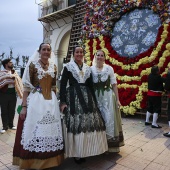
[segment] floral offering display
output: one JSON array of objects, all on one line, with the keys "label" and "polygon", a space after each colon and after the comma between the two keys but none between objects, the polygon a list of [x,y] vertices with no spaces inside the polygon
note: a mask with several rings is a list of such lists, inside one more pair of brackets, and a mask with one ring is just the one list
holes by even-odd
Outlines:
[{"label": "floral offering display", "polygon": [[[169,0],[98,0],[87,0],[86,5],[86,13],[84,17],[84,22],[79,43],[83,45],[86,52],[85,57],[87,65],[91,65],[95,52],[99,49],[103,49],[106,55],[106,60],[105,62],[113,67],[117,78],[120,101],[122,105],[120,110],[124,113],[134,115],[136,111],[146,108],[147,94],[147,78],[153,65],[159,65],[161,76],[166,76],[167,70],[170,65],[170,4]],[[140,21],[140,19],[146,14],[146,18]],[[148,10],[154,13],[148,15]],[[130,18],[128,27],[127,17]],[[145,10],[144,14],[141,13],[142,10]],[[126,39],[129,44],[125,41]]]}]

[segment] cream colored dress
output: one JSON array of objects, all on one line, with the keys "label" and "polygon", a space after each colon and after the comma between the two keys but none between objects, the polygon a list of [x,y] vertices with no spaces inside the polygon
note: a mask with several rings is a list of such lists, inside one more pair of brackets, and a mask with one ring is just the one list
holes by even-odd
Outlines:
[{"label": "cream colored dress", "polygon": [[91,66],[93,81],[94,85],[95,93],[97,100],[98,106],[102,114],[103,118],[105,122],[107,138],[109,150],[111,152],[119,152],[119,147],[124,145],[124,141],[122,127],[120,110],[118,109],[116,101],[116,97],[112,89],[112,84],[117,84],[116,77],[115,77],[113,68],[111,66],[104,64],[103,69],[99,71],[100,70],[97,70],[96,66]]}]

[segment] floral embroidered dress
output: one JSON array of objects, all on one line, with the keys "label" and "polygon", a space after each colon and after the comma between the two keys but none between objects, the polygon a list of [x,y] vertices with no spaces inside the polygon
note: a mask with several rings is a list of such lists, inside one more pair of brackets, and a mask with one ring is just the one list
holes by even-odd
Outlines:
[{"label": "floral embroidered dress", "polygon": [[[74,61],[70,61],[64,68],[61,81],[60,88],[60,100],[61,104],[66,103],[67,107],[64,111],[64,129],[63,127],[65,142],[65,151],[66,157],[86,157],[101,154],[108,150],[108,148],[105,130],[104,120],[103,120],[100,112],[97,107],[97,103],[95,101],[95,96],[93,88],[93,84],[92,80],[90,67],[83,63],[83,67],[80,69]],[[68,82],[69,86],[66,86]]]},{"label": "floral embroidered dress", "polygon": [[63,148],[64,148],[63,141],[61,123],[59,107],[57,99],[55,94],[52,90],[56,90],[56,67],[53,63],[49,63],[48,71],[43,70],[43,69],[37,60],[29,65],[29,73],[27,73],[30,77],[30,82],[26,82],[24,85],[24,90],[30,92],[27,101],[27,115],[25,121],[22,121],[19,117],[18,125],[13,153],[13,165],[18,165],[22,169],[43,169],[52,167],[60,165],[64,158],[63,153],[64,153]]},{"label": "floral embroidered dress", "polygon": [[116,102],[116,97],[112,89],[112,84],[117,84],[116,77],[115,77],[113,68],[111,66],[104,64],[103,69],[99,71],[96,67],[97,66],[91,66],[93,81],[94,85],[95,93],[97,100],[98,106],[102,114],[103,118],[105,122],[106,130],[107,137],[109,150],[107,151],[114,152],[119,152],[119,147],[124,145],[123,133],[122,131],[121,116],[118,108]]}]

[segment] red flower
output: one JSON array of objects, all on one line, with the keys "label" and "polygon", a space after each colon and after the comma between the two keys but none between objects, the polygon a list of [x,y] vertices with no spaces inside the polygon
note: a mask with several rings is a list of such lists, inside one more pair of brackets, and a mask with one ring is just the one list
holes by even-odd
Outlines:
[{"label": "red flower", "polygon": [[147,82],[148,80],[148,75],[145,75],[141,77],[141,82]]},{"label": "red flower", "polygon": [[124,106],[126,106],[130,104],[130,102],[134,101],[135,99],[136,101],[136,95],[138,92],[138,87],[137,89],[129,88],[123,89],[125,88],[120,88],[119,91],[119,95],[121,104]]}]

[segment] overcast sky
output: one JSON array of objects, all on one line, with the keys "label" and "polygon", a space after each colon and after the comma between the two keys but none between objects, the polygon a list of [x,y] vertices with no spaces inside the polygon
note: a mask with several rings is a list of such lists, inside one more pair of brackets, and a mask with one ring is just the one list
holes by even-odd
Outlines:
[{"label": "overcast sky", "polygon": [[9,55],[10,47],[14,48],[13,49],[13,57],[17,58],[18,53],[21,57],[23,55],[27,56],[31,56],[35,50],[43,40],[43,31],[42,33],[43,28],[42,24],[38,21],[38,5],[34,2],[37,0],[1,0],[0,5],[1,8],[0,13],[0,55],[4,52],[5,52],[5,56]]}]

